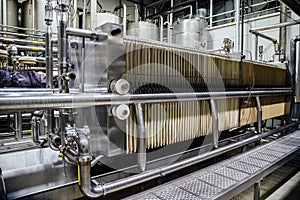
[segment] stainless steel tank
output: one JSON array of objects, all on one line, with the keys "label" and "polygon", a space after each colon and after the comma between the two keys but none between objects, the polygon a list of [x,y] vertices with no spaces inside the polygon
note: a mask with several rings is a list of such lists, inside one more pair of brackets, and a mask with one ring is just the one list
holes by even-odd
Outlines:
[{"label": "stainless steel tank", "polygon": [[[17,19],[18,13],[18,9],[17,5],[18,1],[14,0],[7,0],[7,25],[13,26],[17,26],[18,24],[18,17]],[[1,17],[2,19],[2,16]]]},{"label": "stainless steel tank", "polygon": [[173,42],[180,45],[193,48],[202,49],[206,49],[207,43],[207,30],[208,24],[206,20],[202,17],[195,16],[197,17],[191,17],[179,20],[173,24]]},{"label": "stainless steel tank", "polygon": [[97,13],[96,23],[97,23],[96,27],[91,27],[91,18],[90,13],[87,13],[86,16],[86,29],[93,29],[104,24],[109,22],[110,23],[115,23],[119,24],[120,22],[120,17],[115,14],[111,12],[99,12],[101,13]]},{"label": "stainless steel tank", "polygon": [[[45,16],[45,7],[47,0],[28,0],[22,3],[22,25],[23,27],[42,31],[45,31],[46,27],[45,20],[44,22]],[[53,32],[57,32],[57,18],[55,10],[53,14],[52,30]],[[52,0],[52,4],[53,8],[56,4],[56,1]],[[34,4],[34,9],[33,7]]]},{"label": "stainless steel tank", "polygon": [[159,38],[159,30],[158,26],[150,21],[140,21],[136,22],[133,22],[128,24],[128,28],[127,33],[129,35],[135,36],[141,38],[154,40],[158,40]]}]

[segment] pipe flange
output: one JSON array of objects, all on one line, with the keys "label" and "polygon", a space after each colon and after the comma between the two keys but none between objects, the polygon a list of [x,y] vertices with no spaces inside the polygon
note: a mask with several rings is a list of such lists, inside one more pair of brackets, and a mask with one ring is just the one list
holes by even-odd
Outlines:
[{"label": "pipe flange", "polygon": [[121,120],[125,120],[129,117],[130,113],[130,110],[128,105],[123,104],[116,106],[112,107],[112,115],[116,117]]},{"label": "pipe flange", "polygon": [[128,93],[130,89],[130,85],[128,81],[124,79],[119,79],[118,81],[114,80],[111,82],[110,87],[111,91],[120,95],[124,95]]}]

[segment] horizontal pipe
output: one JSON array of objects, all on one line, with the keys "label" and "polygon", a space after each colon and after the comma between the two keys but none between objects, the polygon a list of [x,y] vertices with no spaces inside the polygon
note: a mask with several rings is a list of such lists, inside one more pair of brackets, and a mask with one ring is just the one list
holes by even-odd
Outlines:
[{"label": "horizontal pipe", "polygon": [[34,45],[38,45],[45,46],[45,42],[40,41],[36,41],[28,40],[18,39],[10,38],[0,37],[0,41],[3,42],[9,43],[20,44]]},{"label": "horizontal pipe", "polygon": [[[81,29],[69,27],[67,28],[66,29],[66,34],[69,36],[74,36],[86,38],[95,39],[99,39],[99,36],[104,36],[105,33],[104,33],[100,31],[94,30]],[[105,39],[104,37],[103,39]]]},{"label": "horizontal pipe", "polygon": [[34,38],[45,39],[45,37],[41,35],[35,35],[27,34],[17,33],[5,31],[0,31],[0,34],[9,35],[24,37],[29,37]]},{"label": "horizontal pipe", "polygon": [[256,32],[268,30],[278,28],[289,26],[296,25],[300,23],[300,20],[296,20],[298,21],[288,22],[276,24],[271,25],[262,27],[252,28],[251,27],[250,32]]},{"label": "horizontal pipe", "polygon": [[261,37],[270,41],[274,43],[275,44],[279,43],[278,42],[277,40],[271,37],[261,33],[257,32],[249,32],[255,34],[257,36]]},{"label": "horizontal pipe", "polygon": [[286,89],[274,89],[255,91],[256,90],[248,91],[217,92],[189,93],[177,93],[155,94],[144,94],[124,95],[122,96],[114,94],[89,93],[81,94],[60,94],[38,93],[15,93],[16,95],[12,93],[0,93],[0,110],[19,110],[34,109],[67,108],[85,107],[105,105],[134,104],[132,103],[149,103],[172,102],[182,101],[205,100],[214,99],[237,98],[244,98],[250,96],[256,97],[257,96],[265,96],[292,95],[292,90],[288,88]]},{"label": "horizontal pipe", "polygon": [[16,46],[18,49],[19,50],[35,51],[39,51],[43,52],[46,50],[44,49],[46,48],[42,47],[29,46],[17,45]]},{"label": "horizontal pipe", "polygon": [[77,36],[82,37],[89,38],[93,36],[94,31],[91,30],[81,29],[69,27],[67,28],[66,29],[66,34],[70,36]]},{"label": "horizontal pipe", "polygon": [[32,29],[29,28],[19,27],[7,25],[4,25],[0,24],[0,27],[11,29],[19,30],[23,30],[28,31],[37,32],[44,33],[44,31]]},{"label": "horizontal pipe", "polygon": [[[93,187],[90,186],[84,190],[85,194],[91,197],[98,197],[115,192],[130,187],[140,184],[153,179],[158,178],[177,171],[186,168],[204,161],[210,159],[246,145],[260,140],[266,137],[284,130],[291,127],[299,124],[300,122],[296,122],[287,125],[262,134],[257,135],[235,143],[213,150],[209,152],[203,153],[197,156],[183,160],[168,166],[158,168],[135,175],[113,181],[106,184],[100,184]],[[85,172],[89,172],[87,164],[80,174],[86,184],[88,180],[90,175]]]}]

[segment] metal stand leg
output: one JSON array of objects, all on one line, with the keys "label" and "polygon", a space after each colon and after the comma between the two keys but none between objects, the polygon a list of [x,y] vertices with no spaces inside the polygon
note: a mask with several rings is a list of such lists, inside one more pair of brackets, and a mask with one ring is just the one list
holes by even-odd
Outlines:
[{"label": "metal stand leg", "polygon": [[142,107],[140,103],[136,104],[135,105],[135,109],[137,120],[138,131],[139,135],[138,148],[138,160],[139,170],[142,172],[146,170],[146,133],[144,120],[143,115],[143,111]]},{"label": "metal stand leg", "polygon": [[23,133],[22,126],[22,113],[20,112],[16,112],[15,115],[15,135],[16,139],[21,139],[22,137],[22,131]]},{"label": "metal stand leg", "polygon": [[254,193],[253,200],[259,200],[260,196],[260,181],[254,184]]},{"label": "metal stand leg", "polygon": [[218,148],[219,131],[218,126],[218,114],[215,102],[215,100],[211,99],[210,101],[210,105],[212,116],[212,126],[213,140],[213,144],[215,148]]},{"label": "metal stand leg", "polygon": [[0,199],[3,200],[1,199],[6,200],[7,198],[6,194],[7,196],[6,190],[4,178],[2,174],[2,170],[0,167]]},{"label": "metal stand leg", "polygon": [[247,146],[246,145],[242,147],[241,148],[241,153],[244,153],[246,150]]},{"label": "metal stand leg", "polygon": [[[281,126],[285,126],[286,124],[286,123],[285,119],[281,119]],[[286,129],[285,129],[281,132],[281,136],[284,136],[286,133]]]},{"label": "metal stand leg", "polygon": [[257,111],[257,132],[258,134],[262,133],[262,109],[259,96],[256,97]]},{"label": "metal stand leg", "polygon": [[[262,132],[262,109],[260,100],[259,96],[256,97],[257,111],[257,125],[256,130],[257,128],[257,134],[261,134]],[[257,147],[260,143],[260,141],[257,141],[255,144]]]}]

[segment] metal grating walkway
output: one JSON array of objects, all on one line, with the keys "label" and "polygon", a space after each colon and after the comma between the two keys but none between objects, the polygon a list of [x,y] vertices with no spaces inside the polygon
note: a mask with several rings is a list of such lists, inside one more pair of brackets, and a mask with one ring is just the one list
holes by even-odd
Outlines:
[{"label": "metal grating walkway", "polygon": [[258,147],[238,156],[226,160],[193,173],[151,189],[125,199],[132,200],[165,200],[208,199],[227,199],[231,198],[252,185],[288,161],[294,152],[300,149],[300,131],[295,132],[277,140]]}]

